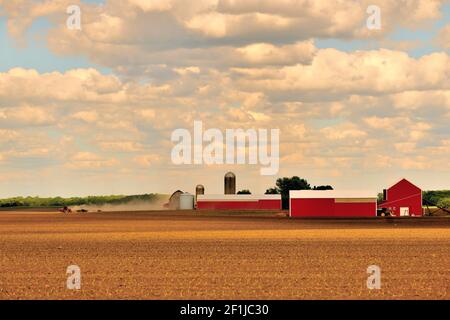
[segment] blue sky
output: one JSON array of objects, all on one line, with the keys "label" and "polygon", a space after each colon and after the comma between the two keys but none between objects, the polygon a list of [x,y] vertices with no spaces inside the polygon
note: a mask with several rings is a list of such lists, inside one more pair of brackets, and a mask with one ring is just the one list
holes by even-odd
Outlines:
[{"label": "blue sky", "polygon": [[[408,51],[408,54],[416,58],[429,54],[436,51],[441,50],[435,44],[434,40],[440,29],[444,27],[450,20],[450,4],[445,4],[442,9],[442,18],[436,21],[430,22],[423,28],[418,28],[414,30],[403,28],[399,28],[387,37],[387,40],[390,40],[394,42],[399,41],[417,41],[422,44]],[[375,41],[353,40],[329,39],[318,39],[316,42],[317,47],[322,48],[333,47],[343,51],[365,50],[376,49],[379,44]]]},{"label": "blue sky", "polygon": [[[26,47],[19,46],[8,34],[6,26],[7,18],[0,16],[0,37],[1,57],[0,71],[5,71],[15,67],[32,68],[40,72],[44,72],[59,71],[63,72],[75,68],[85,68],[92,67],[99,68],[106,73],[110,70],[93,64],[85,57],[79,56],[60,56],[56,55],[49,50],[46,44],[46,36],[48,31],[52,26],[47,18],[40,18],[34,21],[30,29],[26,31]],[[81,0],[85,3],[102,4],[106,2],[102,0]]]},{"label": "blue sky", "polygon": [[0,36],[1,58],[0,71],[6,71],[14,67],[31,68],[41,72],[61,71],[62,72],[75,68],[87,68],[92,67],[99,68],[104,72],[108,72],[108,68],[103,68],[92,63],[86,57],[80,56],[59,56],[53,53],[48,49],[46,41],[46,35],[51,25],[47,18],[41,18],[35,21],[30,29],[25,32],[26,45],[22,47],[8,34],[6,26],[7,21],[6,17],[0,17]]}]

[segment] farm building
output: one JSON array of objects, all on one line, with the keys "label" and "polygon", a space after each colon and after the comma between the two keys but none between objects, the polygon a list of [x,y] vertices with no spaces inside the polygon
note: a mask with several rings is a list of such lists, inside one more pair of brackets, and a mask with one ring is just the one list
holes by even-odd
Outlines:
[{"label": "farm building", "polygon": [[219,195],[201,195],[199,194],[197,198],[197,209],[222,210],[281,210],[281,195],[237,195],[233,194]]},{"label": "farm building", "polygon": [[290,216],[293,217],[376,217],[377,213],[377,197],[371,193],[356,191],[347,191],[323,190],[297,190],[299,191],[290,190]]},{"label": "farm building", "polygon": [[398,216],[422,216],[423,212],[422,207],[422,193],[421,189],[405,179],[403,179],[398,182],[383,192],[383,202],[379,204],[379,208],[389,209],[393,215]]},{"label": "farm building", "polygon": [[176,190],[171,196],[170,195],[169,202],[164,205],[165,207],[170,209],[173,210],[179,210],[180,208],[180,197],[183,193],[184,192],[180,190]]}]

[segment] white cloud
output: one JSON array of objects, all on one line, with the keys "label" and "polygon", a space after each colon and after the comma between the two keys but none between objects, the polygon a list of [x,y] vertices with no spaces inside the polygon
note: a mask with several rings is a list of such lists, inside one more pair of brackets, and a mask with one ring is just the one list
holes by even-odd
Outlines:
[{"label": "white cloud", "polygon": [[[307,42],[313,38],[340,38],[347,39],[370,38],[379,39],[400,26],[415,28],[440,17],[443,0],[382,0],[377,3],[382,9],[383,26],[381,31],[374,33],[366,28],[367,8],[372,1],[339,1],[330,5],[330,1],[289,0],[277,1],[276,5],[266,0],[235,1],[217,0],[200,0],[192,2],[177,0],[141,0],[109,1],[103,6],[64,0],[36,3],[30,0],[16,1],[0,1],[8,18],[11,34],[17,39],[34,19],[47,15],[55,24],[48,37],[50,48],[57,53],[73,55],[78,54],[86,55],[96,63],[113,68],[118,72],[122,71],[143,73],[161,64],[180,66],[212,65],[219,66],[250,64],[263,64],[286,65],[310,62],[313,47]],[[83,32],[74,32],[65,28],[65,9],[69,3],[81,5],[83,16]]]},{"label": "white cloud", "polygon": [[99,141],[98,143],[101,149],[104,150],[108,151],[125,152],[134,152],[141,151],[144,147],[139,143],[135,141]]},{"label": "white cloud", "polygon": [[259,43],[253,44],[243,47],[237,49],[238,53],[242,56],[242,60],[250,65],[284,65],[309,63],[311,60],[316,50],[313,41],[306,41],[290,45],[280,46],[278,47],[271,44],[263,43]]},{"label": "white cloud", "polygon": [[98,115],[96,111],[79,111],[81,112],[77,112],[71,116],[74,119],[76,119],[84,121],[90,123],[96,122],[98,119]]},{"label": "white cloud", "polygon": [[90,152],[78,152],[71,156],[69,161],[65,164],[65,168],[77,170],[82,169],[106,169],[110,167],[118,166],[118,160],[113,158],[108,158],[102,157],[94,153]]},{"label": "white cloud", "polygon": [[332,127],[328,127],[321,130],[321,131],[328,139],[333,140],[341,140],[348,139],[351,141],[366,137],[367,133],[356,126],[352,124],[348,123],[349,124],[344,124]]},{"label": "white cloud", "polygon": [[413,90],[450,89],[450,78],[446,76],[450,71],[450,57],[444,53],[435,53],[416,59],[409,57],[406,53],[382,49],[374,51],[358,51],[351,53],[342,52],[335,49],[323,49],[318,51],[310,65],[299,65],[283,67],[279,69],[263,68],[235,68],[234,71],[239,78],[239,83],[242,88],[249,90],[263,90],[267,92],[278,92],[287,94],[300,93],[314,97],[321,97],[320,92],[330,95],[355,94],[369,95],[388,94]]},{"label": "white cloud", "polygon": [[154,166],[159,166],[161,163],[161,156],[156,154],[142,154],[144,155],[140,155],[133,158],[133,162],[139,166],[143,168],[146,168]]},{"label": "white cloud", "polygon": [[[0,157],[3,164],[14,166],[16,161],[39,158],[38,166],[57,172],[88,172],[94,181],[100,171],[103,179],[126,176],[127,181],[139,181],[149,178],[142,173],[162,174],[168,179],[155,179],[163,185],[188,183],[177,179],[183,169],[174,169],[168,158],[171,149],[170,134],[175,127],[191,129],[194,120],[203,120],[207,128],[281,128],[281,172],[287,175],[302,172],[328,179],[344,179],[342,172],[359,176],[384,170],[438,170],[443,177],[448,168],[450,104],[450,56],[444,52],[436,52],[415,58],[403,52],[416,43],[389,43],[386,37],[399,26],[417,28],[440,17],[440,0],[378,0],[382,13],[382,30],[373,34],[365,26],[367,1],[338,1],[332,6],[329,1],[201,0],[192,2],[177,0],[143,0],[109,1],[104,6],[82,3],[83,32],[72,32],[65,27],[67,1],[0,1],[8,20],[9,33],[17,40],[37,17],[47,16],[53,24],[48,35],[49,49],[58,55],[85,56],[94,64],[111,68],[113,74],[103,74],[94,68],[75,69],[64,72],[40,72],[19,67],[0,73]],[[344,51],[332,48],[320,49],[314,45],[320,39],[371,39],[390,49]],[[204,177],[203,169],[189,171],[208,181],[221,176],[224,167],[208,167],[208,176]],[[447,27],[440,32],[441,45],[446,46]],[[250,175],[252,168],[244,167],[242,174]],[[254,182],[253,187],[258,188],[263,184]]]},{"label": "white cloud", "polygon": [[0,108],[0,124],[4,126],[47,126],[53,124],[55,124],[56,120],[49,110],[42,107],[20,106],[18,107],[4,108]]}]

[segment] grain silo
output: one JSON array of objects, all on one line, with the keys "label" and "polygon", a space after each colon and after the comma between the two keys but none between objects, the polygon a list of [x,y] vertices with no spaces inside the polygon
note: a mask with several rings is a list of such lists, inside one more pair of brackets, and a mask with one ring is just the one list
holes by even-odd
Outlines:
[{"label": "grain silo", "polygon": [[205,187],[202,185],[200,184],[196,186],[195,198],[196,202],[197,200],[198,195],[204,195],[205,193]]},{"label": "grain silo", "polygon": [[194,195],[187,193],[182,193],[180,196],[180,204],[179,209],[182,210],[193,210],[194,208]]},{"label": "grain silo", "polygon": [[224,180],[224,190],[225,194],[235,194],[236,192],[236,177],[234,173],[230,172],[229,172],[225,175]]},{"label": "grain silo", "polygon": [[184,193],[182,192],[184,191],[178,190],[171,195],[169,199],[169,203],[167,205],[168,208],[172,210],[179,210],[180,208],[180,195]]}]

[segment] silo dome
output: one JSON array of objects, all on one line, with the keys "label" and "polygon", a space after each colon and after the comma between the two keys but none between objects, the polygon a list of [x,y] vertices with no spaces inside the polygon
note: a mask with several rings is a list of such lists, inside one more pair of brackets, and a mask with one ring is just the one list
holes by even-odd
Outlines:
[{"label": "silo dome", "polygon": [[196,195],[202,194],[203,195],[205,191],[205,187],[202,185],[200,184],[196,186]]},{"label": "silo dome", "polygon": [[196,186],[195,193],[195,201],[197,201],[197,199],[198,195],[204,195],[205,193],[205,187],[202,185],[200,184]]}]

